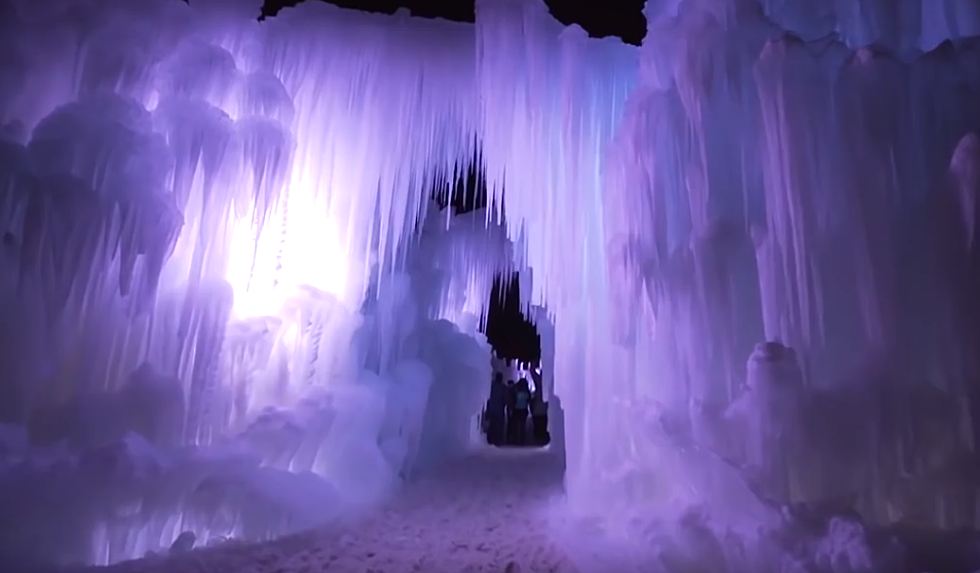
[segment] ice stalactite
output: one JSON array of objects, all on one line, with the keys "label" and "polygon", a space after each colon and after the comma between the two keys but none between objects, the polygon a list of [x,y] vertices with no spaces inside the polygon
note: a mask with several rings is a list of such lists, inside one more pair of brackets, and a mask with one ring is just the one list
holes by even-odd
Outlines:
[{"label": "ice stalactite", "polygon": [[[520,0],[477,4],[478,80],[484,93],[494,95],[481,99],[483,154],[492,204],[506,206],[510,234],[525,252],[519,252],[524,264],[535,271],[536,279],[528,302],[560,303],[566,287],[575,290],[579,285],[559,280],[567,271],[562,254],[585,235],[588,204],[602,159],[604,138],[615,128],[621,105],[631,87],[635,70],[635,51],[614,41],[590,44],[581,28],[564,28],[553,19],[543,4]],[[601,78],[593,75],[601,62],[610,67]],[[566,155],[557,152],[558,140],[567,144]],[[515,34],[524,37],[523,44],[509,41]],[[559,195],[553,190],[562,185],[569,187]],[[543,190],[535,193],[519,191],[523,188]],[[501,85],[500,77],[512,77],[508,83]],[[602,81],[609,82],[602,90],[595,86]]]},{"label": "ice stalactite", "polygon": [[[450,177],[458,166],[467,165],[474,152],[474,121],[471,103],[475,98],[471,77],[472,32],[464,27],[444,22],[411,21],[403,13],[392,17],[339,11],[331,6],[307,4],[284,12],[268,23],[264,48],[256,59],[276,70],[296,104],[297,137],[306,144],[297,157],[296,175],[301,184],[318,189],[317,196],[330,212],[337,235],[350,257],[365,260],[376,242],[382,273],[395,268],[398,243],[414,229],[414,220],[428,208],[424,190]],[[348,276],[354,293],[369,280],[370,260]],[[389,102],[394,85],[404,85],[406,97]],[[346,91],[334,88],[340,76],[345,78]],[[407,142],[418,135],[420,144]],[[352,224],[370,220],[370,225]]]},{"label": "ice stalactite", "polygon": [[434,283],[442,285],[432,293],[440,295],[439,300],[432,301],[427,313],[431,318],[444,318],[464,328],[466,324],[485,319],[488,311],[487,293],[491,291],[494,280],[498,273],[520,270],[514,260],[514,246],[508,238],[503,223],[497,220],[495,215],[483,209],[450,218],[433,210],[425,221],[415,256],[425,261],[438,276],[432,276]]}]

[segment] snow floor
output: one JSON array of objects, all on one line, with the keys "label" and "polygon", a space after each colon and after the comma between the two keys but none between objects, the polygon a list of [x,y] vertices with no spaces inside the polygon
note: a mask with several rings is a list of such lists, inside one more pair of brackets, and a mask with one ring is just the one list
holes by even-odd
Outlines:
[{"label": "snow floor", "polygon": [[562,495],[562,469],[560,459],[546,449],[515,448],[501,449],[486,447],[427,474],[415,476],[399,496],[386,507],[361,520],[341,526],[319,529],[257,545],[224,545],[166,558],[160,557],[132,561],[105,568],[88,568],[89,573],[329,573],[547,573],[576,573],[576,569],[548,537],[548,510]]}]

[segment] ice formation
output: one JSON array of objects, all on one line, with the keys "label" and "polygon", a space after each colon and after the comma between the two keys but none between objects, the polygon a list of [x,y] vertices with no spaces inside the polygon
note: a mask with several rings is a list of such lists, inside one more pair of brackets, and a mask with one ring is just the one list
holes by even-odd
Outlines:
[{"label": "ice formation", "polygon": [[[310,2],[258,23],[257,1],[12,0],[0,4],[0,265],[2,500],[19,527],[0,526],[0,556],[106,562],[228,537],[262,540],[385,499],[413,469],[464,449],[491,370],[490,350],[476,330],[494,275],[520,269],[528,311],[543,327],[545,388],[563,404],[569,507],[604,517],[607,527],[643,547],[663,547],[676,569],[693,556],[719,555],[730,571],[867,570],[857,518],[833,518],[794,570],[765,534],[786,524],[786,508],[845,507],[869,525],[906,521],[943,528],[977,525],[975,446],[980,437],[976,225],[980,184],[980,13],[970,0],[839,3],[807,0],[649,0],[649,34],[639,49],[556,23],[538,0],[479,0],[476,25],[358,13]],[[494,207],[454,220],[429,204],[429,193],[471,167],[477,156]]]},{"label": "ice formation", "polygon": [[[605,514],[619,534],[635,536],[641,547],[661,546],[648,523],[690,523],[690,507],[706,507],[710,535],[758,539],[759,529],[785,523],[779,507],[846,507],[868,524],[907,522],[946,528],[974,525],[976,410],[976,317],[973,239],[976,131],[980,128],[976,7],[966,2],[855,3],[846,11],[833,2],[688,1],[647,3],[648,35],[638,53],[611,40],[589,41],[576,27],[562,28],[537,3],[478,2],[477,25],[481,90],[496,94],[481,99],[487,172],[493,190],[504,189],[512,236],[525,237],[527,263],[539,274],[535,302],[545,302],[555,314],[555,386],[566,410],[569,502],[583,512]],[[728,566],[747,571],[782,570],[780,564],[741,561],[727,554]],[[537,192],[514,196],[522,185]]]},{"label": "ice formation", "polygon": [[257,540],[311,526],[384,499],[413,469],[466,449],[490,379],[490,349],[477,329],[494,273],[517,266],[504,230],[486,210],[454,220],[429,204],[429,191],[455,179],[476,155],[472,26],[357,13],[322,5],[302,6],[259,26],[249,2],[143,2],[90,2],[4,3],[2,187],[3,265],[3,421],[20,434],[3,449],[3,519],[19,520],[0,537],[2,559],[105,562],[230,538]]}]

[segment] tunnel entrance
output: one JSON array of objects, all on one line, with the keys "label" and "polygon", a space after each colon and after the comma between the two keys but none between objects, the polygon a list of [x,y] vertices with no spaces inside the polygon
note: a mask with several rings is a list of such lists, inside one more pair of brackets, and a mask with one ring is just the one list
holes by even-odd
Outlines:
[{"label": "tunnel entrance", "polygon": [[[552,438],[549,428],[549,410],[558,411],[557,400],[551,400],[552,390],[551,360],[543,359],[542,338],[538,330],[538,321],[548,316],[543,308],[523,304],[521,291],[522,277],[520,270],[506,270],[496,273],[479,327],[493,350],[493,376],[486,381],[488,398],[478,419],[483,442],[502,447],[543,447],[551,444]],[[441,210],[451,210],[452,216],[459,216],[486,209],[497,210],[499,206],[491,205],[484,178],[477,166],[483,164],[478,150],[474,160],[466,170],[458,173],[453,183],[434,188],[431,197]],[[500,206],[500,224],[506,220],[506,213]]]},{"label": "tunnel entrance", "polygon": [[546,381],[545,372],[549,365],[542,363],[542,345],[533,307],[522,304],[519,272],[497,274],[492,288],[483,330],[494,352],[494,369],[488,399],[481,420],[481,428],[487,443],[500,447],[543,447],[552,443],[548,422],[550,385]]}]

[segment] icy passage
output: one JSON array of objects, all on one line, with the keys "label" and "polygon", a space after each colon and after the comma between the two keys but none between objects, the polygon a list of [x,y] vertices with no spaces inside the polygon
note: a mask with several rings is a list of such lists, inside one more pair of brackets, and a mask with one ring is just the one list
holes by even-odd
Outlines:
[{"label": "icy passage", "polygon": [[370,517],[348,524],[314,530],[261,545],[227,545],[170,558],[151,558],[122,563],[114,567],[88,569],[102,573],[189,573],[194,571],[247,573],[396,572],[458,573],[484,571],[515,573],[543,572],[570,573],[577,571],[549,539],[547,522],[552,506],[561,496],[562,471],[560,458],[549,451],[534,449],[486,449],[419,476],[396,500]]}]

